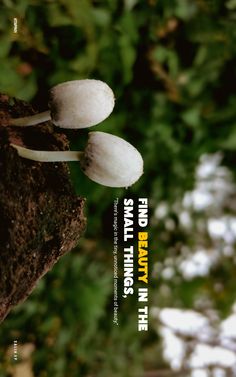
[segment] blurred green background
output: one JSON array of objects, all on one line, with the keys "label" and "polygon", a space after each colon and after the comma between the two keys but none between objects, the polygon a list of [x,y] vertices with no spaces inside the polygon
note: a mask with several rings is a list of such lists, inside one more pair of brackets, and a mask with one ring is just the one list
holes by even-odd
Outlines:
[{"label": "blurred green background", "polygon": [[[236,208],[235,173],[236,123],[236,1],[206,0],[62,0],[55,1],[1,0],[0,16],[0,91],[31,102],[37,110],[47,109],[48,89],[54,85],[64,81],[83,78],[96,78],[107,82],[115,93],[116,105],[111,116],[93,130],[106,131],[122,137],[134,144],[144,157],[145,171],[140,181],[127,190],[106,188],[89,181],[75,164],[70,165],[72,179],[77,193],[87,198],[87,230],[77,249],[66,256],[42,279],[29,299],[13,311],[0,327],[0,376],[16,375],[7,351],[15,338],[22,344],[33,344],[34,350],[28,361],[28,369],[33,371],[31,375],[40,377],[85,376],[135,377],[174,376],[174,372],[163,356],[161,339],[155,319],[150,318],[150,331],[146,334],[137,333],[136,297],[121,302],[119,327],[113,326],[113,264],[111,223],[114,197],[148,197],[150,208],[150,306],[161,308],[167,307],[202,310],[207,304],[218,313],[219,319],[228,316],[235,299],[235,253],[224,252],[226,247],[234,249],[235,239],[225,238],[225,232],[214,237],[209,220],[234,219]],[[179,266],[200,247],[210,252],[217,251],[220,256],[217,263],[205,274],[187,278]],[[199,165],[210,156],[216,161],[213,173],[207,175],[208,188],[214,200],[200,207],[194,202],[197,187],[206,192],[206,179],[197,173]],[[77,133],[68,132],[72,147],[81,147],[88,131],[83,131],[77,141]],[[212,186],[215,176],[221,179],[221,185]],[[14,33],[14,18],[17,18],[17,33]],[[192,375],[185,369],[181,377]],[[185,204],[190,196],[192,203]],[[236,226],[230,224],[232,233]]]}]

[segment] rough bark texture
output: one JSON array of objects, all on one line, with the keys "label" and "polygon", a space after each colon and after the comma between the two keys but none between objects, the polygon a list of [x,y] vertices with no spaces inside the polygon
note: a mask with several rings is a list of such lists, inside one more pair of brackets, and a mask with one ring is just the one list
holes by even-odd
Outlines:
[{"label": "rough bark texture", "polygon": [[46,125],[34,127],[11,127],[7,126],[10,117],[24,116],[35,113],[31,106],[21,101],[10,98],[5,95],[0,95],[0,322],[4,319],[11,309],[20,302],[26,299],[33,289],[40,278],[53,267],[60,257],[75,247],[84,230],[86,221],[83,214],[84,199],[75,195],[69,179],[69,173],[67,165],[63,163],[43,163],[30,161],[19,157],[15,149],[10,146],[11,142],[34,149],[53,150],[68,150],[68,141],[62,131],[55,130],[49,121]]}]

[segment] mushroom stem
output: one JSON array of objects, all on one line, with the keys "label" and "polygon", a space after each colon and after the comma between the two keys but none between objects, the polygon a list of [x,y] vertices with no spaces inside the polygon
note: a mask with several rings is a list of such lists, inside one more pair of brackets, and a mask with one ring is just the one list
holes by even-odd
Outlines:
[{"label": "mushroom stem", "polygon": [[51,119],[50,111],[48,110],[37,114],[19,118],[14,118],[10,119],[10,125],[15,126],[33,126],[38,124],[43,123]]},{"label": "mushroom stem", "polygon": [[52,162],[73,161],[80,161],[81,157],[83,156],[84,152],[76,151],[43,151],[33,150],[19,146],[14,144],[10,144],[12,147],[16,149],[18,153],[21,157],[35,161],[44,162]]}]

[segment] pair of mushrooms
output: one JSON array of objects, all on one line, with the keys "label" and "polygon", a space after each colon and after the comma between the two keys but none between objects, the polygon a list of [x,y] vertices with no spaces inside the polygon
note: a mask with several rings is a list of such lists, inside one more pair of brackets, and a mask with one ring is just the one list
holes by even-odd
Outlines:
[{"label": "pair of mushrooms", "polygon": [[[143,160],[139,152],[132,145],[121,138],[104,132],[90,132],[88,142],[84,152],[70,151],[41,151],[28,149],[11,143],[21,157],[35,161],[46,162],[71,161],[80,161],[81,167],[85,174],[92,180],[100,184],[111,187],[129,187],[139,179],[143,172]],[[51,119],[54,125],[63,128],[71,128],[76,129],[89,127],[100,123],[110,115],[114,107],[114,95],[110,87],[105,83],[101,81],[92,79],[76,80],[63,83],[57,85],[50,90],[49,110],[41,113],[26,117],[13,119],[10,120],[10,125],[17,126],[32,126],[42,123]]]}]

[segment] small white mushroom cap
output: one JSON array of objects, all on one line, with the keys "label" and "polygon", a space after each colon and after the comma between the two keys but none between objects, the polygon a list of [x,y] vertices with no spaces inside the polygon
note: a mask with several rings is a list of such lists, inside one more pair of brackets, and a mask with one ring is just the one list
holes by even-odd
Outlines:
[{"label": "small white mushroom cap", "polygon": [[143,173],[143,160],[141,155],[135,147],[123,139],[114,135],[102,132],[90,132],[87,146],[81,159],[81,167],[85,174],[92,180],[100,184],[111,187],[129,187],[138,180]]},{"label": "small white mushroom cap", "polygon": [[50,91],[50,97],[49,106],[51,113],[52,122],[57,126],[64,128],[74,128],[76,129],[89,127],[98,124],[108,117],[114,108],[114,94],[110,87],[105,83],[99,80],[91,79],[87,79],[83,80],[78,80],[70,81],[56,85]]}]

